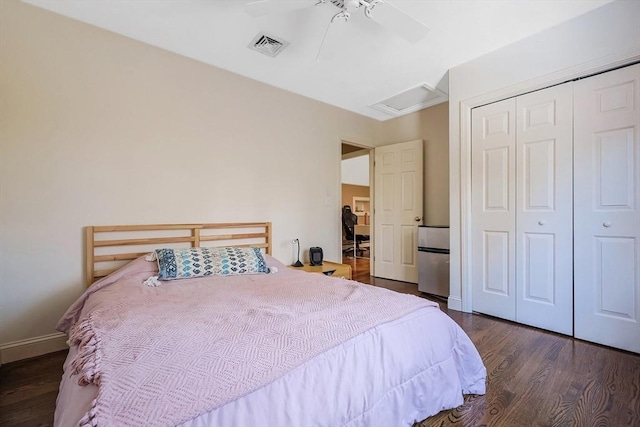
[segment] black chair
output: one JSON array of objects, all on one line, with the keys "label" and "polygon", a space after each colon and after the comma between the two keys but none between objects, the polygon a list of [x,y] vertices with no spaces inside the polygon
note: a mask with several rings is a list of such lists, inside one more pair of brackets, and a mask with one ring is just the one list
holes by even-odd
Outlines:
[{"label": "black chair", "polygon": [[369,247],[361,247],[361,244],[370,242],[370,235],[355,234],[355,225],[357,225],[357,216],[351,211],[351,207],[349,205],[345,205],[342,210],[342,220],[344,236],[343,245],[343,254],[346,254],[350,252],[354,252],[354,256],[363,255],[365,251],[369,251]]}]

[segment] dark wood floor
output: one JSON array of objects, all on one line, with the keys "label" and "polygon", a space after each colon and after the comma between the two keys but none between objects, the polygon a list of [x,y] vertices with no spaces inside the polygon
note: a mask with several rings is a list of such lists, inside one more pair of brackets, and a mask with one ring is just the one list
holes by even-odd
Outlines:
[{"label": "dark wood floor", "polygon": [[0,426],[22,426],[26,427],[47,426],[52,426],[55,404],[62,373],[62,366],[66,357],[67,350],[7,364],[0,367]]},{"label": "dark wood floor", "polygon": [[[465,403],[459,408],[443,412],[415,425],[421,427],[457,426],[462,427],[493,426],[568,426],[585,427],[589,426],[640,427],[640,355],[617,350],[483,315],[464,313],[447,309],[446,302],[434,299],[440,303],[441,309],[456,321],[474,342],[485,364],[488,374],[486,396],[465,396]],[[424,297],[414,284],[386,280],[369,276],[369,260],[344,257],[343,262],[351,265],[354,280]]]},{"label": "dark wood floor", "polygon": [[[640,426],[640,356],[584,342],[563,336],[485,316],[446,310],[446,303],[439,301],[442,309],[466,331],[480,352],[488,372],[487,393],[483,396],[467,396],[463,405],[453,410],[443,412],[420,423],[416,427],[456,426],[461,427],[496,426],[518,427],[523,426]],[[0,426],[52,426],[56,397],[66,351],[0,366]],[[351,264],[354,280],[424,297],[414,284],[392,281],[369,276],[369,259],[346,258],[342,261]]]}]

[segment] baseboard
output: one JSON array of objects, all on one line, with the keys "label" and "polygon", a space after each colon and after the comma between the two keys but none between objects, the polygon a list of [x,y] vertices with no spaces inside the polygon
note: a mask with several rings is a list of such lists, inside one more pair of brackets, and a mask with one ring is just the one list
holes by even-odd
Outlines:
[{"label": "baseboard", "polygon": [[48,335],[42,336],[23,340],[7,343],[0,346],[0,363],[4,364],[41,355],[66,349],[68,348],[66,335],[61,333],[56,333]]},{"label": "baseboard", "polygon": [[449,296],[447,301],[447,305],[448,309],[458,311],[462,311],[462,302],[461,298],[457,297]]}]

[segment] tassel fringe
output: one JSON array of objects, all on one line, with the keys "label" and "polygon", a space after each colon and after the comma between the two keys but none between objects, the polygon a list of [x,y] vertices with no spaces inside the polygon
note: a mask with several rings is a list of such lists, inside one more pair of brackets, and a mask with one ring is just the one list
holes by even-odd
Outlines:
[{"label": "tassel fringe", "polygon": [[79,427],[97,427],[97,408],[96,410],[97,399],[94,399],[91,405],[91,409],[82,417],[78,423]]},{"label": "tassel fringe", "polygon": [[82,386],[93,383],[99,386],[101,378],[100,369],[100,357],[97,351],[97,347],[99,342],[93,329],[91,315],[74,326],[71,334],[69,340],[73,345],[77,345],[78,349],[78,353],[72,362],[72,375],[79,375],[78,380],[78,384]]},{"label": "tassel fringe", "polygon": [[162,283],[158,280],[158,276],[152,276],[144,281],[143,284],[144,285],[151,287],[157,287],[161,285]]}]

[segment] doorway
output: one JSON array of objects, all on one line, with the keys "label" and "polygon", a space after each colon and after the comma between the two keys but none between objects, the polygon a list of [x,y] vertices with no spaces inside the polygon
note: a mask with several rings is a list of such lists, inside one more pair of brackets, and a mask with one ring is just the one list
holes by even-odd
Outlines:
[{"label": "doorway", "polygon": [[350,142],[343,141],[341,145],[341,204],[340,209],[342,252],[343,263],[351,265],[353,277],[369,276],[371,272],[371,261],[373,252],[372,225],[372,172],[371,168],[372,162],[372,148],[357,145]]}]

